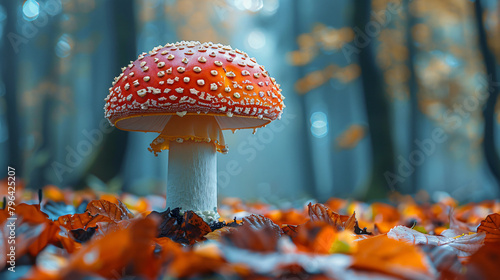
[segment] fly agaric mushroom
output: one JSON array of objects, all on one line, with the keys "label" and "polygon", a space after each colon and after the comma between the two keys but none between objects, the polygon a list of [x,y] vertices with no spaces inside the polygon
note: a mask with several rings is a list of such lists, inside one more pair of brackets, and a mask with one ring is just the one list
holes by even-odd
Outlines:
[{"label": "fly agaric mushroom", "polygon": [[156,47],[148,53],[139,54],[138,59],[122,68],[122,72],[114,81],[105,100],[105,115],[111,124],[122,130],[161,133],[147,148],[156,155],[164,149],[169,149],[167,193],[167,207],[181,207],[182,211],[193,210],[208,221],[217,219],[217,185],[216,152],[226,153],[228,149],[224,141],[222,130],[232,130],[263,127],[275,119],[280,119],[284,106],[280,87],[264,68],[242,51],[220,44],[183,41]]}]

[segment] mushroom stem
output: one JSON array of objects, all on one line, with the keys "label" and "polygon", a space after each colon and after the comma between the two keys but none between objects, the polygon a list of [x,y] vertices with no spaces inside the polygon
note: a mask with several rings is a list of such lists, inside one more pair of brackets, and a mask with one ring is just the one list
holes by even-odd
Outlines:
[{"label": "mushroom stem", "polygon": [[214,143],[187,141],[180,143],[171,140],[169,149],[168,170],[167,195],[167,207],[173,208],[180,207],[183,211],[192,210],[202,217],[207,222],[217,220],[219,216],[217,212],[217,166],[216,149]]}]

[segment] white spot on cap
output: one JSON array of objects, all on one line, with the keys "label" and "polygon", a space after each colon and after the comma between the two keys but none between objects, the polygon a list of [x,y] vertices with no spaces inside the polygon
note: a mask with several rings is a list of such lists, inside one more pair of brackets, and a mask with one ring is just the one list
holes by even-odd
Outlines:
[{"label": "white spot on cap", "polygon": [[[180,117],[182,117],[187,114],[187,111],[183,111],[181,112],[176,112],[176,114]],[[179,138],[176,140],[181,139],[182,141],[182,138]]]},{"label": "white spot on cap", "polygon": [[202,56],[201,55],[198,59],[199,62],[201,63],[205,63],[207,60]]},{"label": "white spot on cap", "polygon": [[130,88],[130,84],[128,83],[126,83],[124,87],[126,91],[127,90]]},{"label": "white spot on cap", "polygon": [[226,76],[232,78],[236,76],[234,72],[230,71],[226,73]]},{"label": "white spot on cap", "polygon": [[212,70],[210,71],[211,75],[215,76],[219,73],[215,70]]},{"label": "white spot on cap", "polygon": [[183,73],[185,70],[185,68],[183,67],[178,67],[177,70],[179,73]]},{"label": "white spot on cap", "polygon": [[165,74],[165,72],[163,71],[159,71],[157,74],[158,77],[163,77]]},{"label": "white spot on cap", "polygon": [[158,68],[161,68],[165,66],[165,62],[161,61],[162,62],[158,62],[157,65]]},{"label": "white spot on cap", "polygon": [[217,84],[213,83],[210,85],[210,89],[215,91],[215,89],[216,91],[218,87]]},{"label": "white spot on cap", "polygon": [[178,98],[178,97],[174,95],[172,95],[168,97],[170,98],[168,99],[175,100]]},{"label": "white spot on cap", "polygon": [[146,89],[141,89],[137,91],[137,93],[140,97],[144,97],[146,95],[147,91]]},{"label": "white spot on cap", "polygon": [[189,60],[187,58],[183,58],[182,61],[183,63],[187,64]]},{"label": "white spot on cap", "polygon": [[188,77],[184,77],[183,80],[186,84],[187,83],[190,81],[190,78]]},{"label": "white spot on cap", "polygon": [[201,72],[202,69],[199,67],[197,66],[193,68],[193,71],[197,73]]},{"label": "white spot on cap", "polygon": [[226,86],[224,90],[226,91],[224,92],[231,92],[231,88],[228,86]]},{"label": "white spot on cap", "polygon": [[240,98],[241,97],[239,93],[237,92],[236,92],[232,95],[236,98]]},{"label": "white spot on cap", "polygon": [[197,84],[201,86],[205,85],[205,81],[203,79],[199,79],[198,81],[197,79]]},{"label": "white spot on cap", "polygon": [[176,57],[172,54],[169,54],[167,57],[168,60],[172,60]]},{"label": "white spot on cap", "polygon": [[140,81],[136,80],[134,81],[133,82],[134,87],[135,86],[139,86],[139,82]]},{"label": "white spot on cap", "polygon": [[222,62],[220,61],[214,61],[214,64],[217,66],[222,66]]},{"label": "white spot on cap", "polygon": [[148,76],[146,76],[142,79],[147,82],[148,81],[150,80],[150,77]]},{"label": "white spot on cap", "polygon": [[184,89],[179,87],[179,88],[174,89],[176,90],[176,92],[181,93],[183,93]]}]

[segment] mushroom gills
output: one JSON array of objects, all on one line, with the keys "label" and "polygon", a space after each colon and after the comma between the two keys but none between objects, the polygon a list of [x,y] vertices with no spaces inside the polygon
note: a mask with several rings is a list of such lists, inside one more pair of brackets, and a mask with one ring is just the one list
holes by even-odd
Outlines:
[{"label": "mushroom gills", "polygon": [[216,117],[212,116],[194,115],[185,115],[182,117],[175,115],[170,118],[160,134],[150,145],[149,150],[157,156],[162,150],[168,149],[172,142],[181,143],[187,141],[210,143],[215,147],[216,151],[221,152],[226,152],[227,150],[222,131]]}]

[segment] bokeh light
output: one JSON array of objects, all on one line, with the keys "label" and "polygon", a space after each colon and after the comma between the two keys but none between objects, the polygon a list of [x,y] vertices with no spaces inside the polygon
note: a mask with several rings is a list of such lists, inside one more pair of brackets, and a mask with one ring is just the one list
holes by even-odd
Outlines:
[{"label": "bokeh light", "polygon": [[266,36],[264,32],[263,33],[260,29],[256,29],[249,33],[249,34],[247,38],[248,45],[252,48],[255,49],[259,49],[263,48],[266,44]]},{"label": "bokeh light", "polygon": [[38,2],[34,0],[27,0],[24,4],[22,9],[24,18],[29,21],[32,21],[38,18],[40,11],[40,6]]},{"label": "bokeh light", "polygon": [[328,124],[327,115],[323,112],[319,111],[311,114],[310,120],[311,124],[311,132],[314,137],[318,138],[322,138],[328,135]]},{"label": "bokeh light", "polygon": [[64,58],[70,55],[71,51],[71,37],[67,34],[63,34],[59,39],[56,45],[55,50],[57,56],[61,58]]}]

